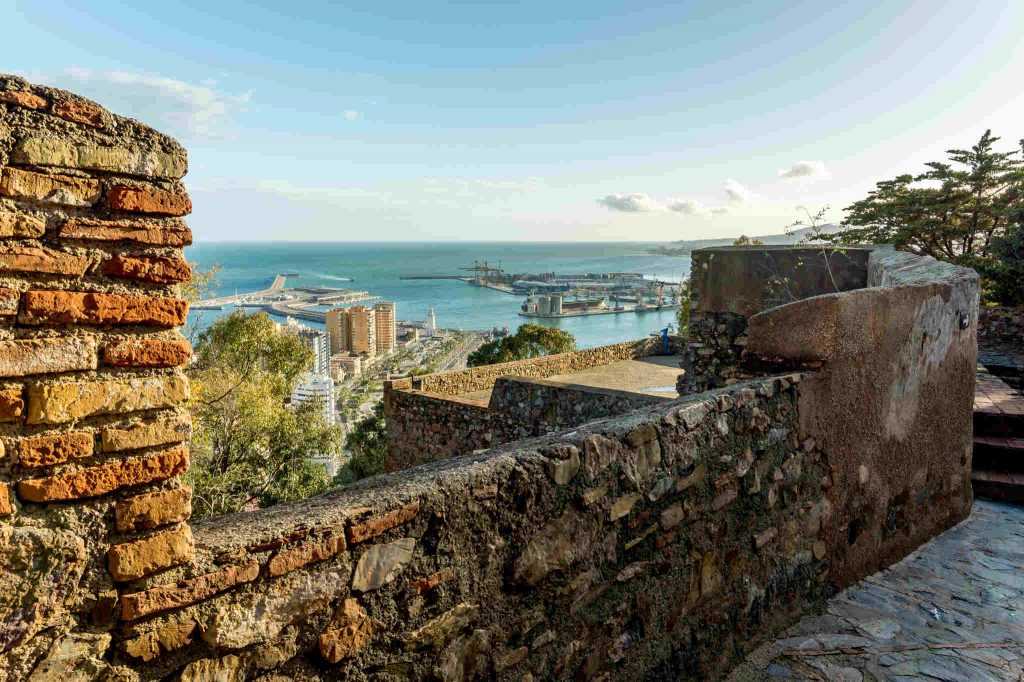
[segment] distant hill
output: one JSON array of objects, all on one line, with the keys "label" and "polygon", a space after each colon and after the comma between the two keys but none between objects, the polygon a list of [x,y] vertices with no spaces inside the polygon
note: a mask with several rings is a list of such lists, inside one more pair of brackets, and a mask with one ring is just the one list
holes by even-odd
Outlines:
[{"label": "distant hill", "polygon": [[[696,249],[711,247],[732,245],[738,237],[712,239],[684,240],[674,241],[667,244],[650,249],[650,252],[662,255],[685,255]],[[812,228],[806,227],[794,230],[787,234],[779,234],[751,236],[751,239],[756,239],[767,245],[787,245],[800,243],[812,232]],[[831,223],[819,226],[818,232],[831,233],[836,232],[840,229],[838,224]]]}]

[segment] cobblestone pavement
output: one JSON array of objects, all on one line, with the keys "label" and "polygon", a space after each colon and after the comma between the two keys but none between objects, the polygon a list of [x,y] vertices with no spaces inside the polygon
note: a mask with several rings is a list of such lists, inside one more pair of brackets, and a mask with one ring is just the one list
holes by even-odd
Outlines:
[{"label": "cobblestone pavement", "polygon": [[951,681],[1024,680],[1024,507],[978,500],[969,519],[936,538],[900,562],[856,584],[830,600],[824,615],[805,617],[779,639],[756,650],[729,678],[733,682],[788,679],[859,681],[880,680],[934,680]]}]

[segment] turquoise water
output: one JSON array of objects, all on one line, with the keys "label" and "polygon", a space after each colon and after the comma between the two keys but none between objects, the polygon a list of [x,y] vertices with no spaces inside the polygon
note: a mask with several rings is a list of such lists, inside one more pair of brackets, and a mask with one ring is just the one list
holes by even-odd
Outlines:
[{"label": "turquoise water", "polygon": [[[668,281],[678,281],[689,272],[690,258],[647,254],[648,243],[502,243],[446,242],[424,243],[230,243],[200,243],[187,249],[187,258],[203,270],[215,264],[221,267],[215,292],[220,295],[266,289],[277,273],[294,272],[300,276],[288,279],[288,286],[323,286],[361,289],[396,303],[400,320],[424,320],[428,307],[434,306],[439,327],[466,329],[514,328],[529,320],[518,316],[523,297],[472,286],[458,280],[399,280],[400,275],[425,274],[466,274],[459,268],[470,267],[474,260],[486,260],[511,272],[555,272],[563,274],[594,272],[637,272]],[[643,337],[674,321],[674,311],[645,312],[533,321],[558,327],[576,335],[578,347],[589,347]],[[221,312],[196,310],[191,319],[200,326]]]}]

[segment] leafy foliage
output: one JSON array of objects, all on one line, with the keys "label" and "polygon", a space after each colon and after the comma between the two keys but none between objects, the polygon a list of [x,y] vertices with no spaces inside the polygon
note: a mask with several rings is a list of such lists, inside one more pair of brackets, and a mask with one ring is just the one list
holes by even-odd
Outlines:
[{"label": "leafy foliage", "polygon": [[267,314],[246,315],[240,311],[220,319],[200,334],[195,349],[195,360],[189,371],[193,389],[192,410],[194,419],[193,462],[188,477],[193,487],[197,517],[207,516],[304,498],[327,489],[329,482],[323,467],[307,460],[311,455],[339,451],[341,440],[340,428],[326,424],[318,404],[311,402],[292,407],[285,404],[300,377],[312,364],[312,353],[296,335],[280,333]]},{"label": "leafy foliage", "polygon": [[386,423],[383,411],[383,402],[377,402],[372,413],[355,424],[346,437],[346,447],[351,455],[351,459],[339,472],[334,480],[335,484],[342,485],[383,472],[387,454]]},{"label": "leafy foliage", "polygon": [[486,343],[468,356],[467,363],[469,367],[493,364],[537,357],[550,354],[567,352],[575,349],[575,339],[572,334],[555,328],[532,324],[524,324],[519,327],[515,333]]},{"label": "leafy foliage", "polygon": [[988,280],[991,298],[1007,305],[1024,305],[1024,208],[1022,208],[1015,222],[1005,234],[993,240],[992,247],[993,262],[982,270]]},{"label": "leafy foliage", "polygon": [[741,235],[741,236],[735,239],[733,244],[734,246],[757,245],[762,245],[765,243],[761,240],[756,238],[752,238],[745,235]]},{"label": "leafy foliage", "polygon": [[900,249],[975,268],[984,273],[991,273],[1001,257],[995,253],[997,242],[1005,254],[1013,251],[1003,238],[1013,239],[1008,233],[1020,216],[1024,199],[1024,140],[1020,150],[996,151],[995,146],[999,139],[987,131],[971,149],[952,149],[947,152],[948,161],[927,163],[928,170],[918,175],[905,174],[879,182],[867,197],[849,206],[840,232],[820,237],[838,243],[889,243]]},{"label": "leafy foliage", "polygon": [[685,340],[688,336],[688,331],[690,320],[692,303],[691,296],[691,287],[690,278],[685,278],[680,285],[679,294],[679,307],[677,311],[677,334]]}]

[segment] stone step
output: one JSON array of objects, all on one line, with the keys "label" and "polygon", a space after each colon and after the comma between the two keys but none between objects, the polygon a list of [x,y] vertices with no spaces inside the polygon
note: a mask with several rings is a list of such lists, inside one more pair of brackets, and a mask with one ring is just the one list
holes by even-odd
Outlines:
[{"label": "stone step", "polygon": [[972,481],[975,497],[1024,504],[1024,473],[1019,473],[984,471],[975,469],[972,473]]},{"label": "stone step", "polygon": [[973,450],[973,468],[983,471],[998,471],[1024,473],[1024,437],[980,436],[975,436]]}]

